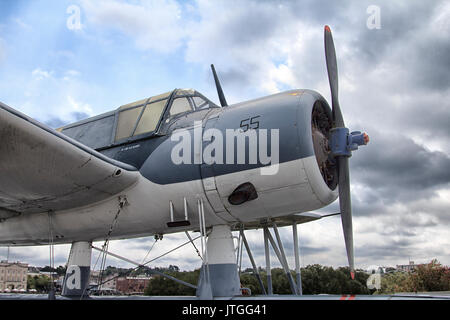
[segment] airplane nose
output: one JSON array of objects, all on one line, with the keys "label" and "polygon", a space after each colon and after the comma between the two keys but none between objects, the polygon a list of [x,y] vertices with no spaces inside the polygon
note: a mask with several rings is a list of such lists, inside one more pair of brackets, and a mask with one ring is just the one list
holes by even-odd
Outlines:
[{"label": "airplane nose", "polygon": [[337,183],[336,165],[330,156],[330,131],[332,127],[331,113],[331,109],[325,99],[317,92],[309,90],[305,90],[300,98],[299,109],[298,125],[300,144],[312,144],[311,148],[314,154],[314,158],[323,180],[330,190],[335,190]]},{"label": "airplane nose", "polygon": [[324,170],[327,165],[328,158],[330,150],[329,146],[328,139],[325,132],[321,131],[319,127],[313,122],[312,125],[312,135],[314,151],[320,170]]},{"label": "airplane nose", "polygon": [[337,185],[338,181],[336,164],[330,156],[330,131],[332,127],[331,109],[326,101],[318,92],[310,90],[304,90],[300,98],[298,108],[298,131],[300,144],[309,144],[312,156],[302,158],[304,169],[313,192],[322,203],[328,204],[335,200],[337,196]]}]

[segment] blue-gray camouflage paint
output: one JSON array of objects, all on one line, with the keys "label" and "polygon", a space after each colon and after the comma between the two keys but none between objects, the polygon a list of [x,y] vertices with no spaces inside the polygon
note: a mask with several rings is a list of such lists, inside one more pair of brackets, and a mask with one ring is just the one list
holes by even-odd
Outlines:
[{"label": "blue-gray camouflage paint", "polygon": [[[318,99],[328,105],[321,95],[316,92],[308,90],[294,90],[224,108],[221,113],[210,118],[204,125],[203,132],[210,128],[214,128],[220,131],[225,138],[227,129],[239,129],[242,120],[258,116],[259,128],[257,132],[261,129],[267,129],[268,133],[267,150],[270,154],[270,130],[279,128],[279,163],[282,163],[307,157],[314,155],[311,127],[311,115],[314,104]],[[266,166],[271,164],[262,164],[259,158],[256,164],[249,164],[249,149],[248,140],[246,144],[246,159],[245,164],[237,164],[237,144],[235,138],[234,160],[233,164],[220,164],[214,163],[210,165],[204,164],[194,164],[194,127],[188,129],[191,139],[191,164],[174,164],[171,158],[172,149],[180,142],[167,139],[157,146],[145,161],[140,169],[142,175],[153,182],[160,184],[168,184],[196,180],[209,177],[223,175]],[[223,158],[226,159],[226,146],[224,140],[223,151]],[[259,143],[257,153],[259,155]]]},{"label": "blue-gray camouflage paint", "polygon": [[[209,276],[211,289],[213,297],[229,297],[241,295],[240,288],[240,283],[238,271],[237,264],[230,263],[230,264],[208,264],[209,272]],[[197,288],[198,288],[196,294],[200,298],[204,292],[200,292],[209,284],[205,278],[205,265],[202,265],[200,272]]]},{"label": "blue-gray camouflage paint", "polygon": [[64,279],[63,284],[62,295],[68,297],[75,297],[88,296],[87,289],[89,284],[90,274],[90,266],[79,266],[75,265],[73,266],[69,266]]},{"label": "blue-gray camouflage paint", "polygon": [[[255,130],[268,129],[268,142],[267,146],[268,154],[271,146],[270,130],[279,129],[279,164],[315,155],[311,134],[311,113],[315,102],[319,100],[328,108],[328,104],[320,94],[311,90],[292,90],[226,107],[219,111],[215,110],[212,115],[204,123],[203,133],[209,128],[214,128],[222,132],[225,138],[227,129],[239,129],[243,120],[258,116],[259,128]],[[248,149],[248,142],[246,142],[246,159],[245,164],[237,164],[236,142],[234,153],[234,164],[221,164],[215,163],[210,165],[204,164],[174,164],[171,158],[172,149],[180,142],[170,140],[172,132],[170,129],[162,135],[153,134],[141,139],[110,147],[96,151],[89,147],[65,135],[55,131],[12,109],[1,103],[0,107],[32,123],[93,155],[125,170],[139,170],[143,176],[155,183],[166,184],[196,180],[209,177],[223,175],[266,166],[271,164],[263,164],[258,160],[256,164],[249,164]],[[205,111],[194,112],[189,116],[192,121],[204,119]],[[191,136],[191,154],[194,154],[193,150],[194,142],[193,127],[189,129]],[[226,146],[224,142],[223,156],[226,160]],[[173,122],[168,122],[167,128],[174,128]],[[76,138],[81,139],[81,133],[77,132]],[[108,128],[111,124],[106,122],[103,127]]]}]

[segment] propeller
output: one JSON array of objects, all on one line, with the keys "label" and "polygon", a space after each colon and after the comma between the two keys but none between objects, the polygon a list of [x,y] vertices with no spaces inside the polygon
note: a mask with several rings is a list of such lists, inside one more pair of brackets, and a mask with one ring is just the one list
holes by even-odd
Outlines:
[{"label": "propeller", "polygon": [[327,67],[327,71],[330,85],[332,102],[332,119],[333,125],[330,131],[331,137],[330,142],[331,156],[336,160],[338,179],[340,212],[349,266],[352,279],[354,279],[354,259],[353,238],[352,215],[349,173],[349,159],[352,151],[357,150],[359,145],[366,145],[369,141],[368,134],[357,131],[349,134],[349,130],[345,126],[338,98],[338,75],[336,55],[334,43],[330,27],[325,25],[324,36],[325,54]]}]

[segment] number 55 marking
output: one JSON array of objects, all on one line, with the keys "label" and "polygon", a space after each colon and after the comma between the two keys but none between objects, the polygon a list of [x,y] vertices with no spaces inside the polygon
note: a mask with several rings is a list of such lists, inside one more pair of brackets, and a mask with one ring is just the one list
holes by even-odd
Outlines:
[{"label": "number 55 marking", "polygon": [[242,128],[242,131],[245,132],[249,130],[249,129],[253,129],[255,130],[259,128],[259,121],[256,121],[256,119],[260,118],[260,116],[256,116],[254,117],[245,119],[240,122],[240,128]]}]

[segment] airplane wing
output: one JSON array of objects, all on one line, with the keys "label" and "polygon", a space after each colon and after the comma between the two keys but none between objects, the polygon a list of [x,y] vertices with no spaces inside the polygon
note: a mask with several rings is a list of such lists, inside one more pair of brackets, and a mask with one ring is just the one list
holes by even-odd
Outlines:
[{"label": "airplane wing", "polygon": [[63,210],[88,205],[115,195],[130,186],[137,181],[139,174],[136,168],[127,164],[116,161],[34,120],[0,102],[0,220],[23,213],[33,213]]}]

